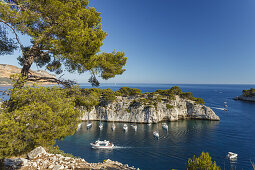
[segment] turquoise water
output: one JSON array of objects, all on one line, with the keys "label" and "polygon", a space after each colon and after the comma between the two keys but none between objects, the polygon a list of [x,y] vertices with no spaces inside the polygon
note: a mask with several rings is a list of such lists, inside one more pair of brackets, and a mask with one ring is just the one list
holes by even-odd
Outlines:
[{"label": "turquoise water", "polygon": [[[116,123],[116,130],[112,132],[111,127],[111,123],[104,122],[104,128],[101,132],[98,127],[100,122],[94,121],[91,129],[86,129],[86,122],[82,123],[82,128],[72,136],[68,136],[64,140],[56,142],[60,148],[66,152],[83,158],[89,162],[98,162],[109,158],[110,159],[131,165],[143,169],[154,169],[158,170],[171,169],[185,169],[185,164],[189,158],[195,155],[200,155],[202,151],[209,152],[212,157],[222,169],[252,169],[250,161],[255,162],[255,103],[231,100],[234,97],[240,95],[243,89],[255,88],[255,85],[179,85],[185,92],[189,91],[193,92],[194,96],[203,98],[208,106],[209,106],[221,117],[221,121],[187,120],[183,120],[175,122],[168,122],[169,129],[168,133],[162,129],[161,124],[157,125],[156,124],[149,126],[145,124],[138,124],[137,133],[132,129],[128,123],[129,129],[126,133],[122,130],[123,123]],[[110,88],[117,91],[121,86],[127,86],[141,89],[144,92],[151,92],[157,89],[166,89],[174,85],[144,84],[123,84],[119,85],[102,85],[101,88]],[[91,150],[90,143],[98,139],[112,141],[117,147],[112,150]],[[229,161],[226,157],[228,151],[238,153],[238,159],[234,161]],[[154,140],[152,132],[158,128],[160,135],[160,140]],[[223,111],[225,100],[228,104],[228,111]],[[87,85],[82,85],[82,87],[90,87]]]}]

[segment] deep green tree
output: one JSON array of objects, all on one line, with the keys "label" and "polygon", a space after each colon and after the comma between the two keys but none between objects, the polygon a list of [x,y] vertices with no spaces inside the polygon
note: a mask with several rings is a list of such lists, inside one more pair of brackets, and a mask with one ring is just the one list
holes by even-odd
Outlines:
[{"label": "deep green tree", "polygon": [[12,100],[6,101],[3,104],[0,116],[0,159],[5,157],[22,154],[27,152],[38,146],[43,146],[48,147],[54,144],[56,139],[61,139],[74,133],[77,128],[81,114],[75,104],[75,99],[74,95],[70,95],[69,91],[71,90],[75,91],[77,89],[63,89],[59,87],[24,87],[22,88],[16,88],[11,90],[11,96]]},{"label": "deep green tree", "polygon": [[209,157],[209,153],[206,153],[202,152],[200,156],[201,157],[196,158],[195,155],[192,159],[188,159],[188,164],[186,165],[186,169],[189,170],[219,170],[221,169],[218,165],[217,167],[215,160],[213,163],[210,156]]},{"label": "deep green tree", "polygon": [[[0,0],[0,22],[10,28],[16,36],[15,41],[19,44],[22,54],[18,59],[22,67],[21,74],[28,79],[35,78],[34,76],[29,75],[29,70],[32,64],[35,63],[40,67],[46,66],[48,70],[60,74],[64,68],[65,69],[70,72],[74,72],[83,73],[87,71],[91,72],[91,77],[88,81],[94,85],[99,85],[96,75],[100,76],[104,79],[108,79],[124,72],[123,66],[126,64],[126,57],[124,57],[124,52],[116,52],[108,53],[104,52],[100,53],[100,48],[103,44],[103,40],[107,37],[107,33],[102,30],[100,13],[96,11],[94,7],[88,7],[88,0],[32,0]],[[24,34],[30,37],[32,45],[26,47],[21,44],[18,38],[18,33]]]}]

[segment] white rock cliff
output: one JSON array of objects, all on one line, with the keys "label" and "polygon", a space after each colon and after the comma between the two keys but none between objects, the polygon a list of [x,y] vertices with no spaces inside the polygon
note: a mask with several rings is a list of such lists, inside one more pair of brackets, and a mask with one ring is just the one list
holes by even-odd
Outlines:
[{"label": "white rock cliff", "polygon": [[203,105],[197,104],[193,101],[176,96],[176,100],[167,101],[163,99],[155,105],[145,105],[138,102],[133,102],[140,98],[138,97],[129,97],[117,96],[117,99],[115,101],[108,103],[104,106],[97,106],[93,107],[90,111],[84,110],[82,120],[100,120],[100,114],[101,116],[101,120],[104,121],[130,122],[143,123],[156,123],[165,120],[174,121],[182,119],[194,119],[217,120],[221,119],[216,115],[212,109]]}]

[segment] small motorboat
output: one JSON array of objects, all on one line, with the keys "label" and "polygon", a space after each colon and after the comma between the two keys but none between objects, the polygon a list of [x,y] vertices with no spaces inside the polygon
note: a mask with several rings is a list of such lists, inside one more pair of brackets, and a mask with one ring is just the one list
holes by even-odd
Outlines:
[{"label": "small motorboat", "polygon": [[225,108],[229,107],[227,106],[229,105],[224,105]]},{"label": "small motorboat", "polygon": [[113,123],[111,128],[113,132],[116,128],[116,125],[114,124]]},{"label": "small motorboat", "polygon": [[99,128],[101,131],[103,128],[103,123],[100,123]]},{"label": "small motorboat", "polygon": [[79,123],[77,128],[77,132],[80,128],[81,130],[82,124],[82,123]]},{"label": "small motorboat", "polygon": [[123,126],[123,130],[126,131],[128,130],[128,128],[127,124],[124,124]]},{"label": "small motorboat", "polygon": [[149,126],[151,126],[151,123],[146,124]]},{"label": "small motorboat", "polygon": [[227,158],[228,157],[230,159],[236,159],[238,155],[238,154],[232,152],[228,152]]},{"label": "small motorboat", "polygon": [[156,131],[154,131],[153,134],[155,138],[159,139],[159,133]]},{"label": "small motorboat", "polygon": [[137,131],[137,125],[131,125],[132,128],[136,131]]},{"label": "small motorboat", "polygon": [[92,123],[90,122],[91,123],[87,123],[87,127],[88,129],[92,127]]},{"label": "small motorboat", "polygon": [[162,123],[162,127],[163,129],[168,130],[168,125],[166,123]]},{"label": "small motorboat", "polygon": [[224,108],[224,111],[228,111],[228,109]]},{"label": "small motorboat", "polygon": [[98,140],[93,143],[90,143],[90,145],[91,145],[93,149],[111,149],[115,146],[114,145],[113,143],[106,140],[102,141]]}]

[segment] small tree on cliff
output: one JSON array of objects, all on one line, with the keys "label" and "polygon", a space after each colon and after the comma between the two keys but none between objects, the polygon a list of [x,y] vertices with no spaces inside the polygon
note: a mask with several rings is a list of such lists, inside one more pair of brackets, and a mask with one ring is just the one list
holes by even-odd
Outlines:
[{"label": "small tree on cliff", "polygon": [[221,169],[218,165],[217,167],[215,160],[213,163],[210,156],[209,157],[209,153],[206,153],[202,152],[200,156],[201,157],[196,158],[195,155],[192,159],[188,159],[188,164],[186,165],[186,169],[189,170],[219,170]]},{"label": "small tree on cliff", "polygon": [[[100,76],[104,79],[108,79],[113,77],[118,74],[121,74],[126,70],[122,68],[126,63],[126,59],[123,52],[117,52],[107,53],[105,52],[99,53],[104,40],[108,34],[102,30],[100,13],[95,10],[95,8],[88,7],[88,0],[65,0],[67,1],[58,0],[0,0],[0,23],[10,29],[10,31],[16,36],[14,38],[22,52],[22,55],[18,58],[19,62],[23,67],[21,71],[22,76],[29,80],[34,80],[43,79],[41,76],[41,78],[29,75],[29,70],[32,64],[35,63],[40,67],[46,66],[49,71],[53,71],[59,75],[62,71],[63,67],[68,71],[82,73],[89,71],[91,74],[89,81],[93,85],[99,85],[96,75]],[[30,36],[32,46],[24,46],[19,39],[18,32]],[[68,82],[61,82],[57,80],[49,80],[54,81],[68,85]],[[0,55],[3,50],[1,47]]]}]

